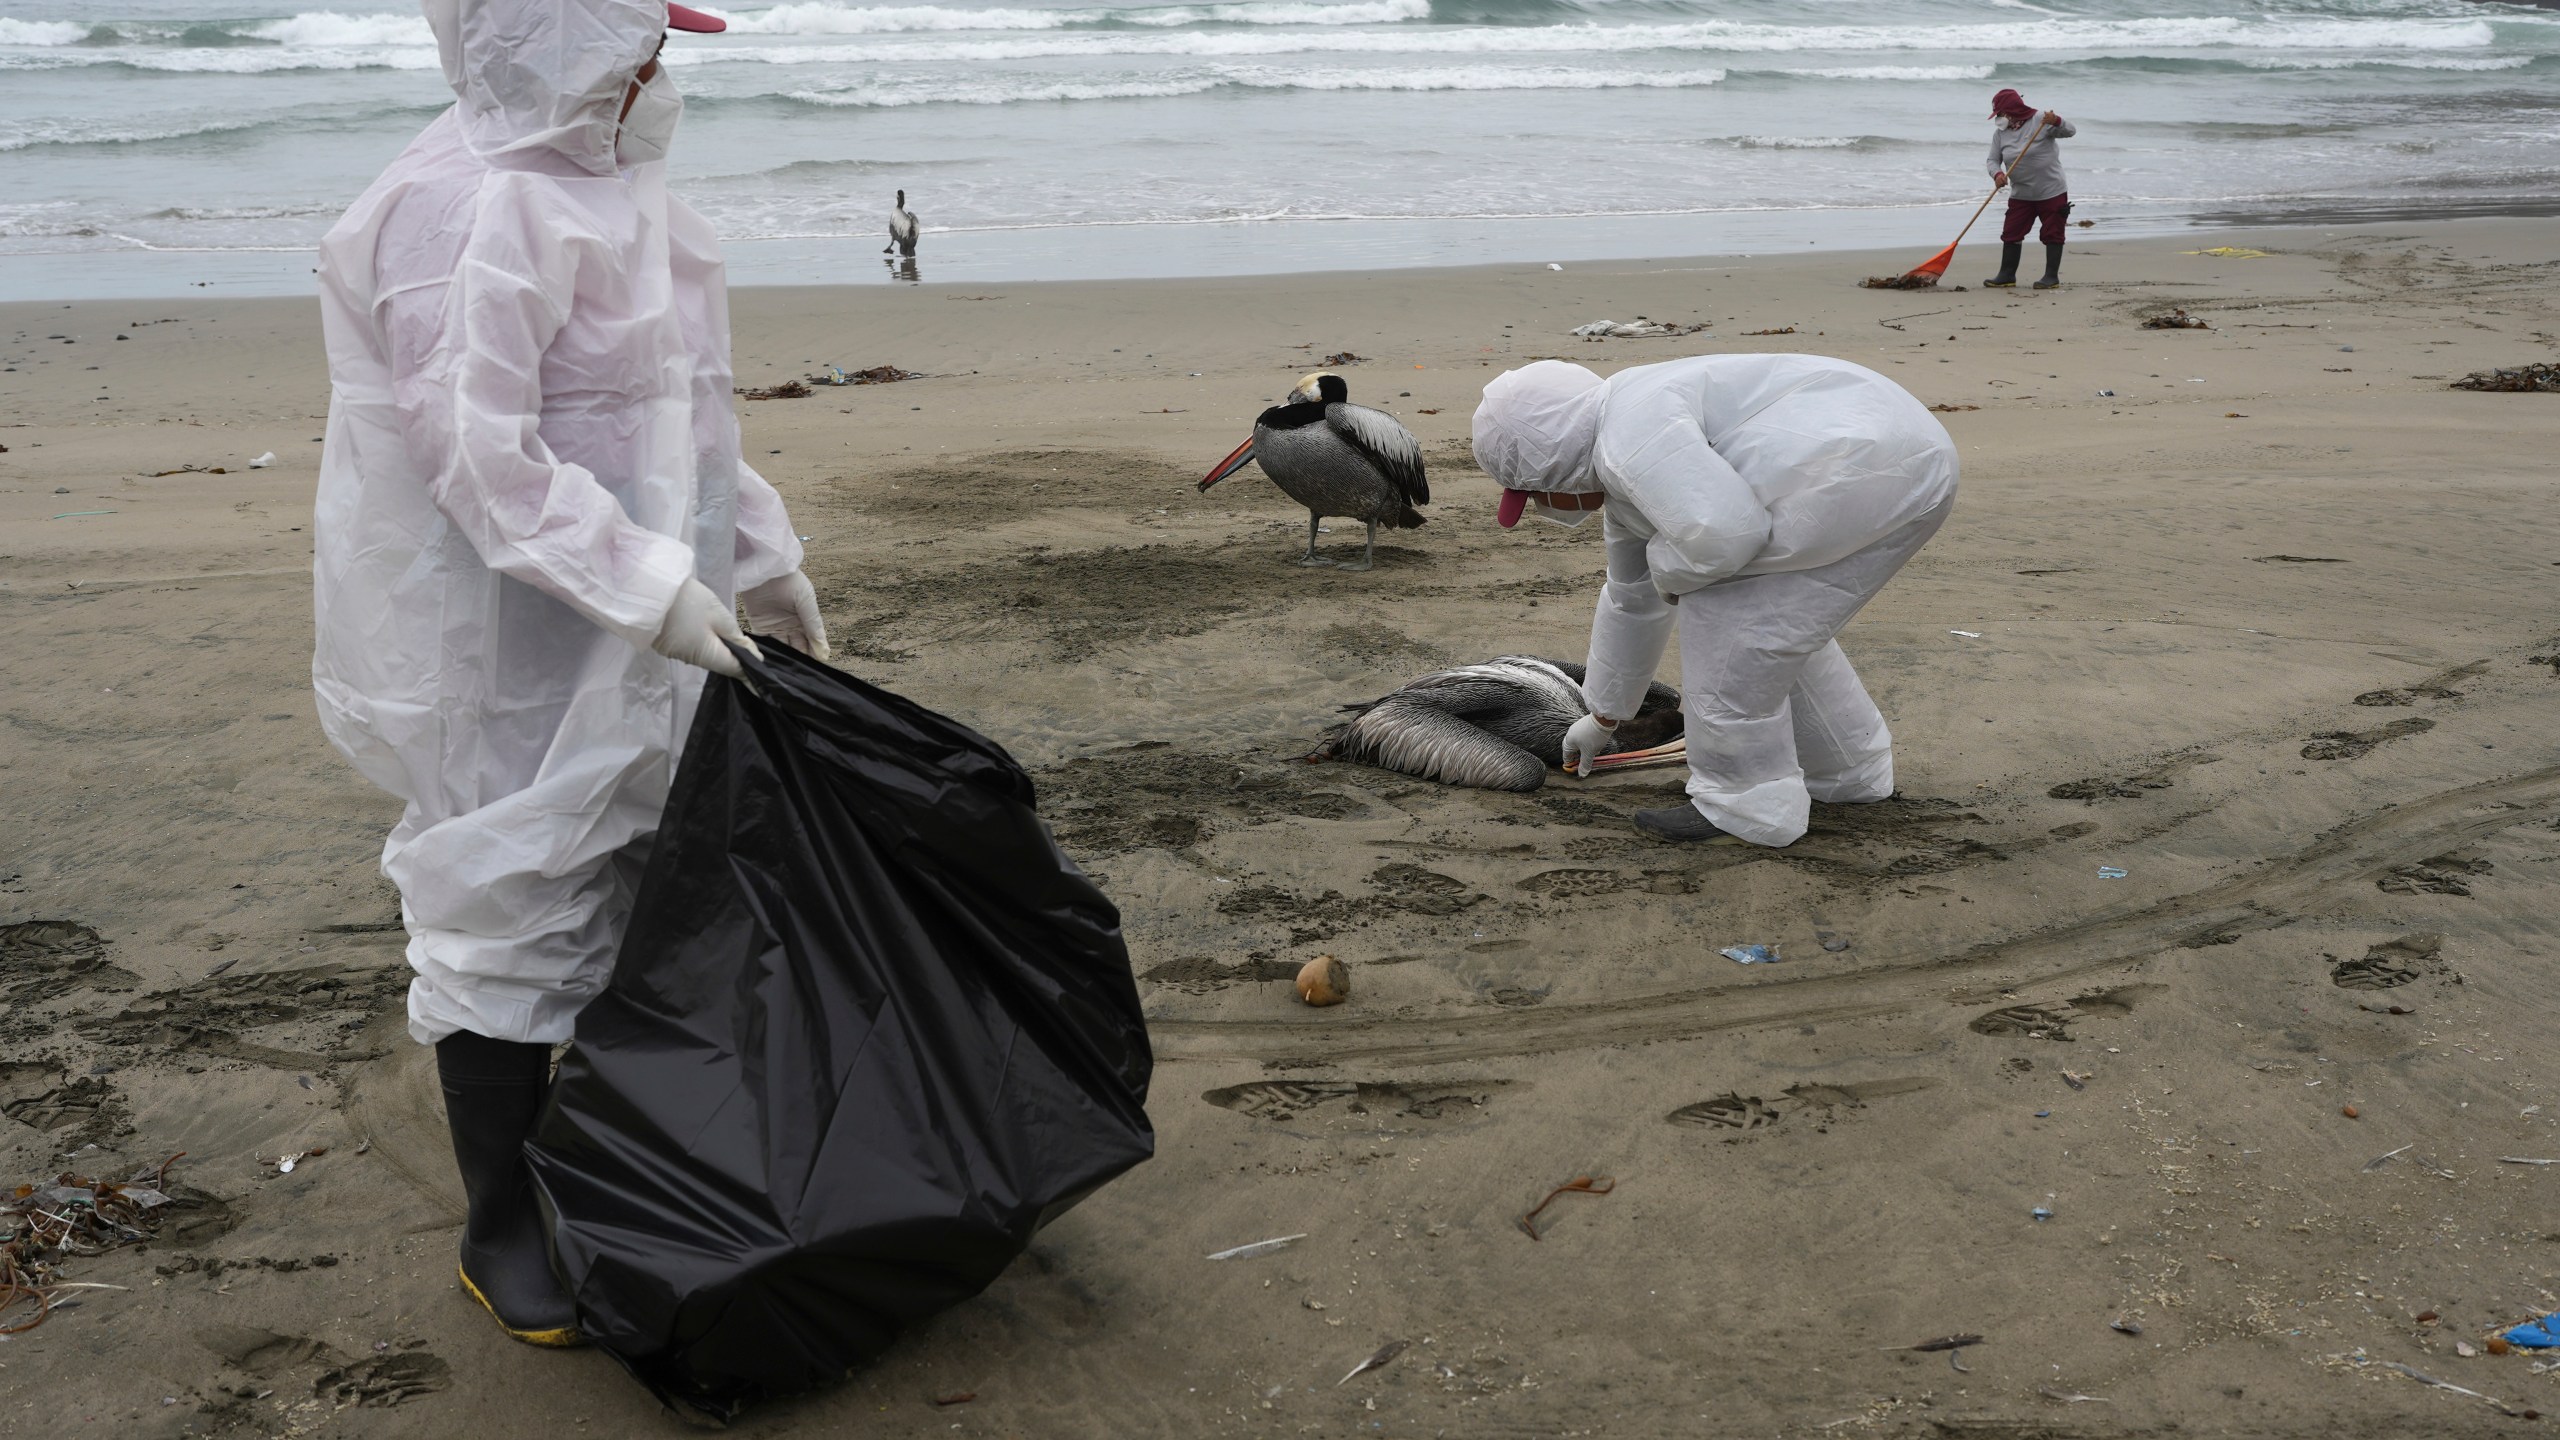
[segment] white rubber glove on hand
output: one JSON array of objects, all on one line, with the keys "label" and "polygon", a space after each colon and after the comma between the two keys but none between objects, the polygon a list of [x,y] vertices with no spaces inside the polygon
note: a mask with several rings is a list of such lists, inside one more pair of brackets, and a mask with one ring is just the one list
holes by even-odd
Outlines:
[{"label": "white rubber glove on hand", "polygon": [[1560,762],[1564,768],[1587,778],[1592,770],[1592,762],[1612,746],[1611,726],[1594,713],[1583,717],[1570,727],[1562,742]]},{"label": "white rubber glove on hand", "polygon": [[757,634],[768,635],[818,660],[828,659],[830,651],[814,588],[803,572],[797,570],[742,592],[739,598],[749,626]]},{"label": "white rubber glove on hand", "polygon": [[652,647],[660,655],[734,679],[744,679],[744,671],[728,647],[733,644],[761,657],[761,653],[739,628],[733,610],[699,580],[687,579],[668,611]]}]

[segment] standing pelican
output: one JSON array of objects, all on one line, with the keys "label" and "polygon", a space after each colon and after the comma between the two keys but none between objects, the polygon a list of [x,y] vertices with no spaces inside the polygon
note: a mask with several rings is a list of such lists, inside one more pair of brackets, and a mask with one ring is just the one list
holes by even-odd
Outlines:
[{"label": "standing pelican", "polygon": [[1310,510],[1308,549],[1299,563],[1317,566],[1335,564],[1318,556],[1316,542],[1322,518],[1336,516],[1359,519],[1368,525],[1363,560],[1340,568],[1362,572],[1373,567],[1375,532],[1381,522],[1396,528],[1419,528],[1426,520],[1413,507],[1430,502],[1422,451],[1412,434],[1390,414],[1347,402],[1347,383],[1337,374],[1318,372],[1303,377],[1289,394],[1289,403],[1266,409],[1256,420],[1253,437],[1223,460],[1198,485],[1203,493],[1255,459],[1283,492]]},{"label": "standing pelican", "polygon": [[905,257],[913,257],[916,252],[919,230],[919,221],[915,214],[907,209],[905,192],[901,189],[896,192],[896,199],[889,222],[890,245],[885,246],[882,253],[886,254],[893,250]]}]

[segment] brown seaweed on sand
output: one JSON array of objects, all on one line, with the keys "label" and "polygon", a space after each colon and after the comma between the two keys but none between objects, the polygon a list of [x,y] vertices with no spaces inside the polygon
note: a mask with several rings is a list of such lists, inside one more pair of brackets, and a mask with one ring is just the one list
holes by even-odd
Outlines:
[{"label": "brown seaweed on sand", "polygon": [[2535,392],[2560,392],[2560,365],[2543,362],[2533,362],[2520,367],[2498,369],[2472,373],[2459,380],[2450,382],[2450,388],[2475,391],[2512,393]]},{"label": "brown seaweed on sand", "polygon": [[1938,282],[1938,276],[1912,273],[1892,276],[1871,276],[1859,281],[1862,288],[1897,290],[1916,290],[1934,288]]}]

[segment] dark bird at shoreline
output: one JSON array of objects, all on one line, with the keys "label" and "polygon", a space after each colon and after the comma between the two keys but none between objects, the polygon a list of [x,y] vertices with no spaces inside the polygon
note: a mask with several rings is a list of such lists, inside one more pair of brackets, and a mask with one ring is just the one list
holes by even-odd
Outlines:
[{"label": "dark bird at shoreline", "polygon": [[893,250],[905,257],[913,257],[916,253],[919,230],[918,217],[907,208],[905,192],[901,189],[896,192],[896,197],[889,223],[890,244],[881,252],[887,254]]}]

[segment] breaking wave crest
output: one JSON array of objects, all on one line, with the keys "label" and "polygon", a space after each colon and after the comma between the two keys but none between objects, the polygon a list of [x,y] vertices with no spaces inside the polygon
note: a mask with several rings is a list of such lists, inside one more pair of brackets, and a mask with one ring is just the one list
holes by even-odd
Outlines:
[{"label": "breaking wave crest", "polygon": [[714,11],[729,21],[731,32],[747,35],[830,36],[962,31],[1040,31],[1108,27],[1171,28],[1208,24],[1283,26],[1385,24],[1431,18],[1430,0],[1350,0],[1346,3],[1319,3],[1315,0],[1267,0],[1130,9],[975,9],[934,5],[860,6],[829,0],[800,0],[755,11]]},{"label": "breaking wave crest", "polygon": [[825,107],[888,108],[927,104],[999,105],[1051,101],[1159,98],[1198,94],[1220,89],[1339,91],[1475,91],[1699,87],[1722,82],[1724,71],[1625,72],[1553,67],[1474,67],[1313,71],[1251,66],[1221,67],[1194,73],[1123,81],[1077,82],[1028,79],[1013,84],[997,80],[927,86],[862,85],[824,91],[794,91],[788,98]]}]

